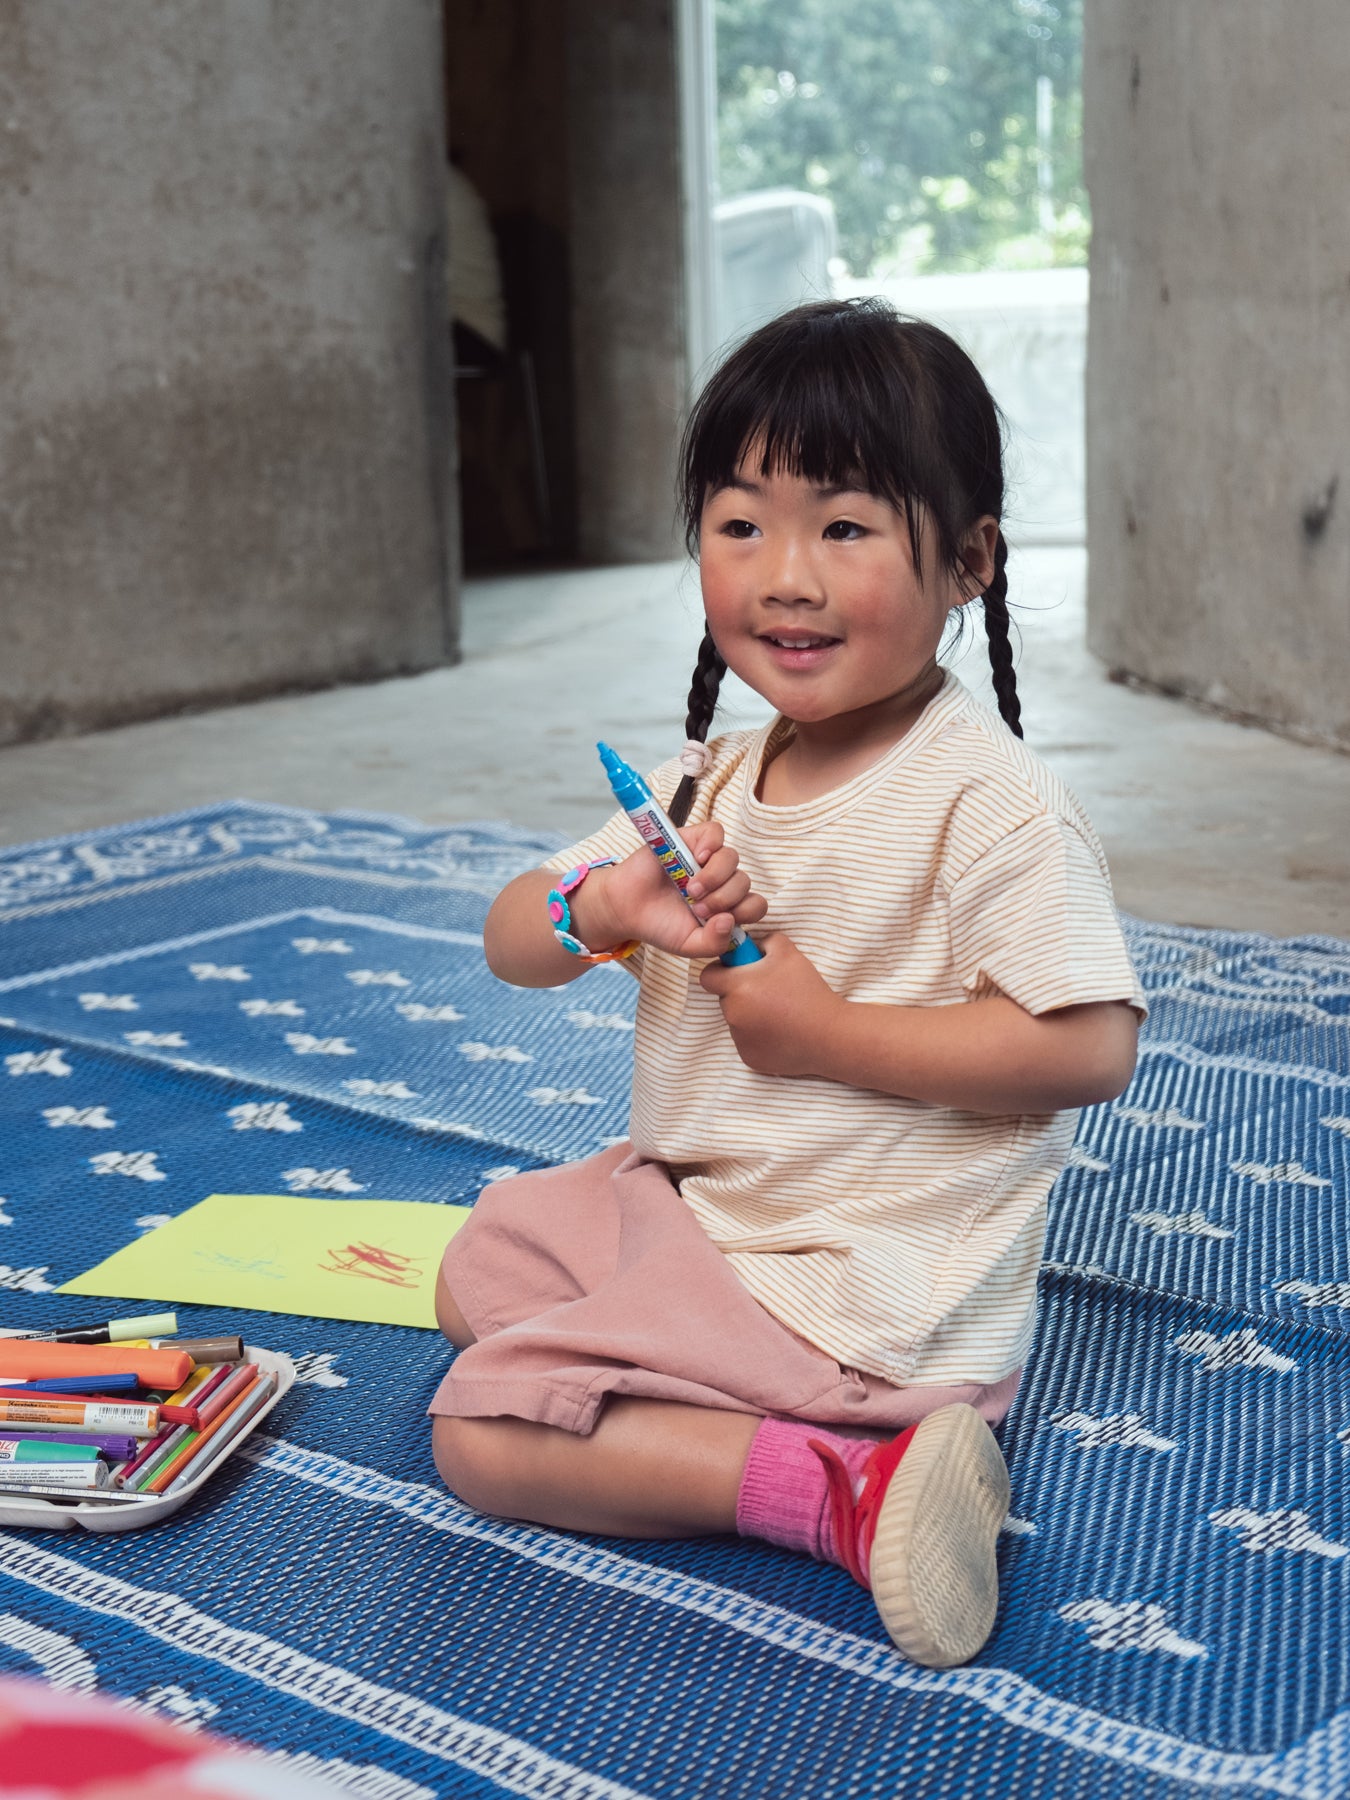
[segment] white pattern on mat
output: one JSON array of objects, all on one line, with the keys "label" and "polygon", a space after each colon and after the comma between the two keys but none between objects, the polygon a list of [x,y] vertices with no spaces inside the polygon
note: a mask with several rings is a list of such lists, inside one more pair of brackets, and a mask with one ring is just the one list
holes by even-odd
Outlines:
[{"label": "white pattern on mat", "polygon": [[356,1503],[389,1508],[427,1528],[482,1542],[564,1575],[708,1618],[718,1625],[803,1658],[898,1691],[914,1691],[966,1699],[1023,1728],[1106,1759],[1217,1790],[1247,1785],[1294,1800],[1345,1800],[1339,1774],[1350,1757],[1350,1712],[1336,1714],[1301,1743],[1273,1755],[1216,1750],[1050,1695],[1012,1672],[991,1666],[931,1672],[903,1661],[889,1645],[865,1639],[731,1589],[666,1568],[633,1561],[583,1540],[474,1513],[442,1491],[257,1433],[238,1453],[259,1466],[334,1492]]},{"label": "white pattern on mat", "polygon": [[551,1800],[643,1800],[637,1791],[552,1757],[526,1742],[289,1647],[258,1632],[234,1627],[205,1613],[173,1593],[141,1587],[93,1570],[8,1533],[0,1533],[0,1572],[64,1602],[138,1628],[190,1657],[207,1659],[319,1711],[350,1722],[488,1780],[497,1780],[522,1796]]}]

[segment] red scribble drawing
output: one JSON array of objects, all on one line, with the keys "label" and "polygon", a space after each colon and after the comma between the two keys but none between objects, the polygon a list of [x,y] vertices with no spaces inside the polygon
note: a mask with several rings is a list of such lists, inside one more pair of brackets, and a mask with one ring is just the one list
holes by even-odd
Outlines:
[{"label": "red scribble drawing", "polygon": [[422,1281],[421,1265],[426,1258],[411,1258],[397,1252],[365,1243],[329,1249],[328,1255],[331,1260],[317,1265],[321,1271],[363,1277],[404,1289],[417,1289]]}]

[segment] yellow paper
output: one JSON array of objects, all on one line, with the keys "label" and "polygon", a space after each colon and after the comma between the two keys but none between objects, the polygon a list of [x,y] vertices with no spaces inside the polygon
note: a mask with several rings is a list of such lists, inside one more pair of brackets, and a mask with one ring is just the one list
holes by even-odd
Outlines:
[{"label": "yellow paper", "polygon": [[469,1215],[468,1207],[399,1201],[315,1199],[296,1195],[236,1195],[216,1194],[153,1230],[56,1290],[64,1293],[196,1303],[346,1320],[435,1327],[433,1287],[446,1243]]}]

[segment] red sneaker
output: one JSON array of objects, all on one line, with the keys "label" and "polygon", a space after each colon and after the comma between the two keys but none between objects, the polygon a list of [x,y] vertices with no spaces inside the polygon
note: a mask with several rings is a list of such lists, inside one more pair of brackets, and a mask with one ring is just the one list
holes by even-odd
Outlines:
[{"label": "red sneaker", "polygon": [[811,1439],[829,1480],[835,1542],[849,1574],[870,1590],[889,1636],[907,1658],[926,1667],[943,1668],[966,1663],[981,1650],[992,1629],[998,1604],[996,1542],[1008,1510],[1009,1480],[1002,1454],[987,1424],[972,1407],[958,1403],[942,1408],[873,1453],[866,1466],[861,1490],[856,1497],[845,1465],[830,1445]]}]

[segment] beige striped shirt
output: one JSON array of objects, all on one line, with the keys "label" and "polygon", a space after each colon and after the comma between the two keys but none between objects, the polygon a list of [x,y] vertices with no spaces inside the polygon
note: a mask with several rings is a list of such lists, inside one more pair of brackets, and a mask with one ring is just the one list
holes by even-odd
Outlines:
[{"label": "beige striped shirt", "polygon": [[[1031,1342],[1048,1192],[1072,1144],[1078,1113],[990,1117],[816,1079],[763,1076],[740,1062],[716,1000],[697,984],[698,964],[645,946],[633,960],[640,980],[630,1134],[639,1152],[668,1164],[686,1202],[754,1297],[773,1315],[840,1362],[899,1384],[993,1382],[1020,1366]],[[1101,846],[1072,793],[951,674],[913,728],[875,764],[836,790],[797,805],[767,806],[754,795],[763,763],[792,729],[785,721],[716,739],[711,770],[701,779],[690,820],[716,817],[769,909],[761,930],[784,930],[840,996],[862,1002],[941,1007],[1001,992],[1034,1014],[1085,1002],[1124,1000],[1144,1011],[1143,997],[1120,932]],[[629,855],[639,841],[623,813],[547,865],[560,871],[585,858]],[[650,777],[655,793],[667,802],[680,775],[674,760]]]}]

